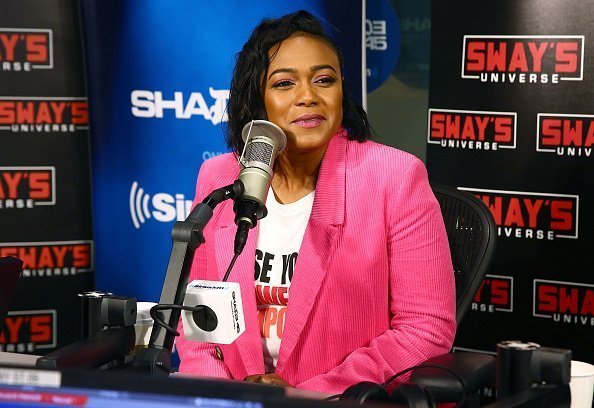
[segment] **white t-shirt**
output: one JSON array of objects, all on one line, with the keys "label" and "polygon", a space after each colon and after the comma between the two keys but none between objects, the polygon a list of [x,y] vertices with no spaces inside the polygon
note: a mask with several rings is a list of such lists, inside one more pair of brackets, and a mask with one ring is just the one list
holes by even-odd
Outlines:
[{"label": "white t-shirt", "polygon": [[266,373],[271,373],[275,371],[281,343],[289,295],[289,290],[298,253],[312,209],[314,198],[314,191],[294,203],[286,204],[278,204],[271,187],[267,197],[266,205],[268,212],[267,216],[260,221],[256,247],[255,278],[256,296],[259,326],[262,339],[263,350]]}]

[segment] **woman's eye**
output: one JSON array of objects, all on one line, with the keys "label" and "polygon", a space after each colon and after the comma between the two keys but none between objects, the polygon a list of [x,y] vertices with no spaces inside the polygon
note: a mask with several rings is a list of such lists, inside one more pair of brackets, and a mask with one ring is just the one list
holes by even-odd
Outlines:
[{"label": "woman's eye", "polygon": [[322,76],[324,77],[317,78],[315,81],[315,83],[324,84],[332,84],[336,82],[336,78],[329,76]]},{"label": "woman's eye", "polygon": [[286,80],[281,80],[276,82],[271,86],[274,88],[281,88],[290,86],[293,84],[292,81]]}]

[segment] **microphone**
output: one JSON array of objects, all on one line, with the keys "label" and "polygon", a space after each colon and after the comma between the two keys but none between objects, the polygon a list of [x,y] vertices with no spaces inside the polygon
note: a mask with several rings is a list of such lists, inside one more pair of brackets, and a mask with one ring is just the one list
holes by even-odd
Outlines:
[{"label": "microphone", "polygon": [[245,323],[242,305],[239,283],[201,280],[195,280],[188,284],[184,300],[184,306],[201,306],[199,310],[193,311],[183,310],[182,315],[182,322],[185,338],[194,341],[224,344],[230,344],[245,331]]},{"label": "microphone", "polygon": [[257,220],[266,216],[265,204],[273,173],[274,162],[278,154],[283,151],[286,145],[286,136],[282,129],[271,122],[263,120],[252,120],[242,128],[242,138],[245,144],[239,163],[242,169],[238,176],[243,186],[243,193],[234,199],[235,222],[238,227],[235,238],[234,249],[235,255],[222,281],[193,280],[187,287],[183,305],[195,310],[183,310],[182,321],[186,339],[202,342],[230,344],[245,331],[245,325],[239,283],[226,281],[236,258],[242,251],[247,240],[249,230],[256,225]]},{"label": "microphone", "polygon": [[241,134],[245,144],[239,163],[242,168],[237,178],[243,183],[244,193],[234,202],[235,222],[238,227],[235,239],[235,254],[240,255],[247,240],[248,231],[256,225],[257,220],[265,217],[267,213],[265,204],[273,173],[274,162],[278,154],[282,152],[286,145],[286,136],[282,129],[273,123],[265,120],[253,120],[244,126]]}]

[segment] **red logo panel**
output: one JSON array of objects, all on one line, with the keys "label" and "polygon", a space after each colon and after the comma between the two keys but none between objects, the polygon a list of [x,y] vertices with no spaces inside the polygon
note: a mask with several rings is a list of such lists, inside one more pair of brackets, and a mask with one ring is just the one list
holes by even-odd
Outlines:
[{"label": "red logo panel", "polygon": [[513,112],[498,112],[434,109],[429,109],[428,122],[428,132],[427,143],[432,144],[438,144],[443,147],[467,149],[481,150],[516,149],[516,132],[517,114]]},{"label": "red logo panel", "polygon": [[51,29],[4,28],[0,28],[0,71],[30,71],[34,69],[53,69],[53,34]]},{"label": "red logo panel", "polygon": [[58,241],[54,242],[34,242],[12,243],[0,243],[0,257],[11,256],[16,257],[23,260],[23,271],[21,276],[26,278],[31,277],[42,277],[65,276],[74,275],[78,273],[91,271],[93,268],[93,252],[92,241]]},{"label": "red logo panel", "polygon": [[475,311],[492,313],[497,312],[513,312],[513,277],[494,275],[487,274],[483,280],[475,296],[471,305],[471,310]]},{"label": "red logo panel", "polygon": [[569,114],[539,113],[537,116],[537,152],[553,153],[560,156],[581,156],[590,157],[592,154],[592,148],[594,144],[594,115]]},{"label": "red logo panel", "polygon": [[557,83],[564,80],[583,80],[584,42],[584,36],[562,35],[544,36],[482,35],[465,35],[463,43],[463,52],[461,77],[465,79],[474,79],[484,82],[499,83]]},{"label": "red logo panel", "polygon": [[31,311],[19,311],[9,312],[6,318],[4,328],[0,338],[0,351],[23,353],[31,353],[38,349],[56,348],[57,340],[57,325],[56,318],[57,314],[56,310],[33,310]]},{"label": "red logo panel", "polygon": [[80,97],[0,97],[0,130],[24,133],[30,133],[73,132],[88,129],[88,104],[86,98]]},{"label": "red logo panel", "polygon": [[40,167],[20,166],[18,167],[0,167],[0,209],[17,208],[15,209],[31,208],[41,205],[56,205],[56,174],[55,167]]},{"label": "red logo panel", "polygon": [[552,319],[554,322],[594,326],[594,285],[580,283],[535,279],[533,282],[533,317]]},{"label": "red logo panel", "polygon": [[540,239],[552,240],[558,238],[578,239],[579,196],[573,195],[514,191],[493,190],[459,187],[460,190],[468,191],[474,194],[488,206],[494,216],[499,236],[509,238]]}]

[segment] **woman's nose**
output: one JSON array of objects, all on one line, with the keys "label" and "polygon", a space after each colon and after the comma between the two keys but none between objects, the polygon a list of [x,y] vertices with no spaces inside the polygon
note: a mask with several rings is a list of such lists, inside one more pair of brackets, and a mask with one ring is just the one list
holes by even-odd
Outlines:
[{"label": "woman's nose", "polygon": [[312,105],[317,103],[318,99],[317,94],[314,88],[310,83],[306,85],[301,86],[297,89],[297,93],[295,101],[297,105],[306,106]]}]

